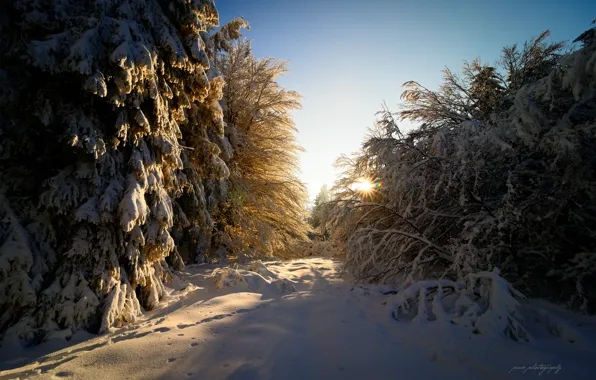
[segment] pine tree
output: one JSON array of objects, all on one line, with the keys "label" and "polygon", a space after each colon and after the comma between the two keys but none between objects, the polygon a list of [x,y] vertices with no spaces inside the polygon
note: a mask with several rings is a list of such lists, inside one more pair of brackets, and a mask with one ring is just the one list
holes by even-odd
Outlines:
[{"label": "pine tree", "polygon": [[210,159],[192,169],[193,161],[180,142],[192,131],[207,123],[223,127],[216,99],[223,83],[209,62],[215,48],[222,48],[223,37],[235,37],[244,20],[237,21],[221,33],[209,34],[218,23],[218,13],[212,1],[108,0],[74,1],[21,0],[4,5],[0,26],[0,85],[0,178],[3,188],[0,194],[0,330],[6,338],[42,338],[59,329],[62,337],[84,327],[97,332],[136,319],[143,310],[155,307],[164,293],[163,283],[173,275],[166,259],[180,269],[181,261],[170,232],[175,223],[188,227],[192,223],[175,200],[185,193],[194,193],[195,213],[208,217],[201,191],[202,176],[193,177],[194,172],[213,172],[225,177],[225,167],[213,151]]}]

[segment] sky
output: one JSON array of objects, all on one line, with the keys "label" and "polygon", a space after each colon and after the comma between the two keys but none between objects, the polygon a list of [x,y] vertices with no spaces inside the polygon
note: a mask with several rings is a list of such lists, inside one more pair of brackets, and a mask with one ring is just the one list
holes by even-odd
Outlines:
[{"label": "sky", "polygon": [[[358,1],[344,0],[215,0],[222,24],[242,15],[249,23],[252,29],[243,33],[252,43],[254,56],[271,57],[289,61],[289,72],[278,80],[281,85],[302,95],[302,109],[294,112],[299,142],[306,150],[300,157],[301,177],[307,185],[312,200],[324,184],[332,186],[338,173],[333,164],[339,155],[357,152],[384,101],[392,111],[397,111],[403,83],[412,79],[434,90],[441,81],[441,70],[446,66],[458,72],[463,61],[479,57],[486,63],[496,62],[504,46],[523,42],[547,29],[552,31],[551,39],[571,41],[588,28],[596,15],[596,1],[552,0],[362,0]],[[403,124],[400,129],[407,131],[413,125]]]}]

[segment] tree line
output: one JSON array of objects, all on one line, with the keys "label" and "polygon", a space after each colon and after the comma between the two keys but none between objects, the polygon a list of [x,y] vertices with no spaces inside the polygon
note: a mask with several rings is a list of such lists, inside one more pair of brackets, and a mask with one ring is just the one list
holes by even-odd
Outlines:
[{"label": "tree line", "polygon": [[[461,75],[445,68],[443,81],[437,90],[432,90],[415,81],[405,82],[401,108],[396,112],[383,109],[358,153],[338,158],[343,174],[334,186],[334,199],[325,206],[327,216],[324,221],[334,240],[343,246],[347,269],[362,281],[404,285],[423,279],[461,280],[477,272],[498,268],[502,276],[527,295],[562,302],[576,309],[593,313],[596,309],[596,190],[596,142],[594,133],[596,126],[596,28],[591,28],[571,44],[550,41],[548,30],[521,46],[513,45],[504,48],[499,61],[492,65],[476,60],[464,63]],[[352,184],[363,179],[384,185],[369,192],[353,190]],[[418,127],[403,134],[398,125],[404,120],[413,121]]]}]

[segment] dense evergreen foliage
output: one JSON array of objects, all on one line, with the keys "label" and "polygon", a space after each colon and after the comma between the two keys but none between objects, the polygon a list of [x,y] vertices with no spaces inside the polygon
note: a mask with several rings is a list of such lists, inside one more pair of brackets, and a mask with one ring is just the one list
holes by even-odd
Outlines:
[{"label": "dense evergreen foliage", "polygon": [[[5,339],[46,339],[56,334],[67,337],[80,327],[99,332],[135,319],[145,310],[153,309],[164,295],[164,286],[187,261],[228,259],[251,247],[256,255],[270,254],[272,248],[290,244],[292,239],[303,239],[307,229],[303,216],[304,185],[295,176],[298,148],[289,111],[299,106],[297,93],[284,91],[274,79],[286,70],[282,62],[254,59],[247,45],[233,43],[248,24],[240,17],[217,30],[218,14],[213,1],[69,1],[21,0],[4,5],[1,19],[0,114],[0,332]],[[228,242],[237,238],[258,240],[231,246]],[[219,105],[225,93],[225,110]]]}]

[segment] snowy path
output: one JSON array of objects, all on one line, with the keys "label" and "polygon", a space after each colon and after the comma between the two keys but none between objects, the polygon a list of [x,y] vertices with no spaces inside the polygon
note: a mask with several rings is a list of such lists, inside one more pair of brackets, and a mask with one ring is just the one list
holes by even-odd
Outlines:
[{"label": "snowy path", "polygon": [[[580,379],[588,353],[581,350],[568,358],[540,349],[509,342],[481,340],[473,341],[446,326],[421,329],[406,327],[388,318],[379,288],[356,288],[338,279],[337,262],[328,259],[314,258],[285,263],[268,263],[266,272],[259,274],[240,270],[244,280],[235,286],[217,289],[209,276],[215,267],[195,266],[188,267],[183,278],[193,285],[183,292],[173,292],[167,305],[154,311],[139,323],[40,357],[44,350],[50,350],[53,341],[22,355],[39,358],[19,368],[13,367],[24,364],[14,360],[5,363],[3,357],[0,369],[13,368],[0,374],[1,379],[34,377],[41,379],[71,378],[80,379],[288,379],[485,379],[523,376],[520,370],[509,373],[513,365],[550,364],[565,363],[557,377]],[[272,280],[285,277],[295,285],[297,292],[281,292]],[[538,376],[538,370],[525,373],[524,378]]]}]

